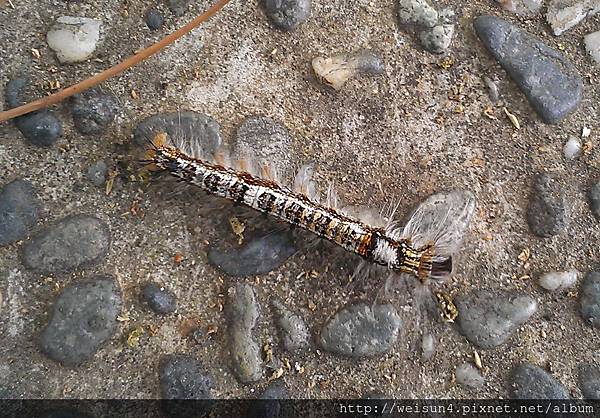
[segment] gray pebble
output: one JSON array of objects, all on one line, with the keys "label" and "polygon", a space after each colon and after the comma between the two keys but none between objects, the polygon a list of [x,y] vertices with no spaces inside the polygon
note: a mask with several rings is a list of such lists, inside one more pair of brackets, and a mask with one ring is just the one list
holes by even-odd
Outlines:
[{"label": "gray pebble", "polygon": [[597,64],[600,64],[600,30],[595,32],[585,35],[584,40],[586,50]]},{"label": "gray pebble", "polygon": [[101,220],[95,217],[84,215],[77,215],[64,218],[29,240],[23,248],[22,257],[25,266],[43,273],[70,272],[80,267],[96,264],[106,256],[111,244],[111,235],[107,225]]},{"label": "gray pebble", "polygon": [[596,0],[549,0],[546,18],[548,23],[552,28],[554,35],[558,36],[576,25],[582,21],[588,16],[592,16],[600,11],[600,1]]},{"label": "gray pebble", "polygon": [[509,382],[509,394],[511,399],[569,399],[568,392],[562,384],[547,372],[537,366],[527,363],[517,365],[513,370]]},{"label": "gray pebble", "polygon": [[361,357],[378,355],[388,352],[397,341],[401,325],[401,321],[395,308],[391,304],[373,306],[365,303],[358,303],[345,308],[336,313],[334,317],[325,324],[320,334],[320,343],[325,350],[338,354],[353,357]]},{"label": "gray pebble", "polygon": [[151,309],[157,313],[162,314],[167,314],[176,310],[176,299],[174,294],[155,283],[149,282],[143,286],[142,291],[143,298]]},{"label": "gray pebble", "polygon": [[164,17],[162,13],[156,9],[152,8],[148,9],[145,15],[145,21],[149,29],[154,30],[160,29],[164,22]]},{"label": "gray pebble", "polygon": [[424,362],[428,361],[432,358],[435,353],[436,347],[436,342],[434,337],[431,333],[427,333],[422,336],[421,346],[422,346],[421,360]]},{"label": "gray pebble", "polygon": [[583,86],[581,78],[574,67],[562,53],[549,47],[526,32],[499,18],[491,16],[482,16],[475,19],[474,26],[479,37],[488,49],[514,80],[527,97],[534,108],[546,123],[557,123],[571,113],[579,106],[582,96]]},{"label": "gray pebble", "polygon": [[454,13],[450,9],[446,9],[439,13],[439,24],[429,29],[422,30],[419,35],[419,39],[423,47],[429,51],[436,54],[441,54],[449,48],[454,34]]},{"label": "gray pebble", "polygon": [[295,29],[309,18],[311,9],[311,0],[264,0],[264,3],[267,15],[273,24],[279,28],[287,31]]},{"label": "gray pebble", "polygon": [[484,378],[476,367],[470,363],[463,363],[456,368],[455,374],[457,383],[465,387],[472,389],[477,389],[482,387],[485,382]]},{"label": "gray pebble", "polygon": [[[163,411],[169,416],[201,417],[206,415],[213,405],[211,390],[213,385],[211,377],[201,362],[191,355],[181,354],[165,355],[161,360],[160,375],[160,387],[163,400],[162,407]],[[175,402],[178,400],[194,400],[194,402]]]},{"label": "gray pebble", "polygon": [[597,365],[589,364],[581,364],[578,369],[578,383],[583,396],[585,399],[589,399],[596,400],[600,399],[600,369]]},{"label": "gray pebble", "polygon": [[580,311],[583,318],[596,328],[600,328],[600,272],[590,272],[585,277],[581,285],[581,288],[579,293],[580,301]]},{"label": "gray pebble", "polygon": [[486,76],[485,78],[484,76],[484,81],[488,89],[488,93],[491,101],[493,102],[491,103],[497,103],[500,97],[499,92],[499,90],[496,82]]},{"label": "gray pebble", "polygon": [[187,10],[190,2],[190,0],[166,0],[167,4],[167,5],[171,11],[175,16],[179,17],[186,13]]},{"label": "gray pebble", "polygon": [[547,174],[540,174],[535,177],[527,211],[527,218],[528,224],[532,232],[538,236],[546,238],[556,235],[567,227],[566,204],[563,189],[556,179]]},{"label": "gray pebble", "polygon": [[88,180],[92,182],[96,187],[101,187],[105,184],[108,167],[106,163],[102,159],[93,164],[89,167],[86,173]]},{"label": "gray pebble", "polygon": [[398,0],[398,16],[400,24],[405,25],[413,25],[428,28],[433,28],[438,22],[438,12],[425,0]]},{"label": "gray pebble", "polygon": [[305,322],[301,317],[289,311],[283,303],[279,300],[275,298],[273,305],[276,315],[277,324],[280,330],[283,346],[285,350],[292,352],[306,348],[309,346],[309,332]]},{"label": "gray pebble", "polygon": [[239,284],[229,290],[230,301],[229,308],[230,319],[229,330],[233,370],[235,375],[241,383],[251,383],[260,380],[262,376],[262,362],[260,346],[255,340],[252,335],[252,331],[257,321],[259,308],[257,304],[253,287],[247,284]]},{"label": "gray pebble", "polygon": [[77,95],[72,98],[72,114],[75,128],[82,134],[98,134],[103,132],[109,124],[113,122],[118,108],[116,101],[112,96],[105,93],[98,88],[87,90]]},{"label": "gray pebble", "polygon": [[246,418],[274,418],[295,416],[295,414],[290,414],[286,407],[292,405],[285,403],[279,402],[279,400],[289,399],[289,393],[282,380],[278,380],[270,384],[261,394],[258,399],[250,403],[250,407],[246,414]]},{"label": "gray pebble", "polygon": [[530,16],[535,14],[539,12],[543,4],[543,0],[495,0],[504,9],[516,13],[519,15]]},{"label": "gray pebble", "polygon": [[578,271],[574,270],[570,270],[563,272],[549,272],[542,275],[539,280],[539,283],[541,287],[549,291],[561,290],[570,288],[576,284],[578,275]]},{"label": "gray pebble", "polygon": [[55,302],[50,322],[41,334],[41,349],[49,357],[67,366],[76,366],[92,358],[100,346],[112,337],[117,327],[116,319],[122,304],[120,288],[113,278],[105,277],[98,277],[93,279],[80,281],[64,289]]},{"label": "gray pebble", "polygon": [[7,184],[0,189],[0,246],[4,246],[20,240],[24,238],[28,231],[37,221],[40,207],[40,203],[35,196],[33,186],[29,181],[18,179]]},{"label": "gray pebble", "polygon": [[[26,139],[26,140],[35,145],[42,146],[49,146],[55,143],[58,138],[62,135],[63,131],[61,122],[52,111],[46,109],[42,109],[13,119],[16,126]],[[27,87],[28,81],[26,78],[15,78],[8,82],[5,91],[6,101],[9,108],[14,108],[24,104],[29,100],[24,100],[23,90]]]},{"label": "gray pebble", "polygon": [[600,220],[600,181],[599,181],[592,187],[589,193],[589,198],[591,206],[591,209],[593,213],[598,220]]},{"label": "gray pebble", "polygon": [[479,347],[486,349],[493,348],[505,342],[517,328],[526,322],[537,310],[537,302],[529,296],[514,294],[504,291],[490,291],[485,290],[475,292],[466,296],[458,297],[455,301],[459,312],[458,323],[460,331],[470,342]]},{"label": "gray pebble", "polygon": [[215,244],[211,245],[208,251],[208,262],[230,276],[241,277],[259,275],[265,274],[280,267],[283,263],[297,251],[292,235],[289,231],[279,231],[252,238],[247,238],[242,246],[222,240]]}]

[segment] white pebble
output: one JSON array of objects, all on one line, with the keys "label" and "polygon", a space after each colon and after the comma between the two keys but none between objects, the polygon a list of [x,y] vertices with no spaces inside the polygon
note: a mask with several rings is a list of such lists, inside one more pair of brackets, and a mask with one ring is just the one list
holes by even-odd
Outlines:
[{"label": "white pebble", "polygon": [[565,272],[549,272],[544,274],[540,277],[539,282],[540,286],[545,289],[551,291],[562,289],[566,289],[572,287],[576,283],[578,275],[578,271],[574,270],[570,270]]},{"label": "white pebble", "polygon": [[569,160],[572,160],[580,156],[582,147],[581,143],[579,139],[575,137],[570,137],[563,149],[565,157]]},{"label": "white pebble", "polygon": [[49,46],[56,53],[58,60],[62,63],[74,63],[83,61],[91,57],[96,48],[100,38],[101,21],[94,19],[79,17],[61,16],[47,34],[47,41]]},{"label": "white pebble", "polygon": [[600,64],[600,31],[588,34],[584,38],[585,45],[587,51],[598,64]]},{"label": "white pebble", "polygon": [[591,132],[591,128],[584,126],[582,129],[581,137],[584,138],[586,138],[590,136]]},{"label": "white pebble", "polygon": [[476,367],[469,363],[463,363],[457,367],[455,372],[457,384],[458,383],[461,385],[469,388],[476,389],[482,387],[485,381],[484,378]]},{"label": "white pebble", "polygon": [[421,357],[423,362],[430,360],[435,352],[435,340],[432,334],[425,334],[422,338],[422,355]]}]

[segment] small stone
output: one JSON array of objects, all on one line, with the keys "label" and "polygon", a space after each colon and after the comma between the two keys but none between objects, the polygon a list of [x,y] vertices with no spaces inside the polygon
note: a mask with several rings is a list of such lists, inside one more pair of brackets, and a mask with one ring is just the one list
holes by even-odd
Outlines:
[{"label": "small stone", "polygon": [[230,316],[229,329],[233,370],[235,375],[241,383],[250,383],[258,381],[262,378],[262,360],[260,347],[251,334],[258,318],[258,308],[253,287],[247,284],[239,284],[229,290],[230,299],[229,312]]},{"label": "small stone", "polygon": [[527,211],[527,218],[528,224],[532,232],[540,237],[547,238],[556,235],[566,228],[567,224],[566,209],[566,204],[563,190],[560,184],[554,178],[547,174],[540,174],[534,179],[532,191]]},{"label": "small stone", "polygon": [[[160,379],[161,394],[163,399],[162,408],[167,415],[175,417],[203,417],[208,413],[213,405],[211,390],[213,385],[211,377],[201,362],[191,355],[179,354],[165,355],[161,360]],[[188,400],[183,402],[176,402],[179,400]]]},{"label": "small stone", "polygon": [[599,181],[592,187],[589,194],[589,198],[591,206],[591,209],[596,218],[600,220],[600,181]]},{"label": "small stone", "polygon": [[505,10],[513,12],[519,14],[517,15],[531,16],[539,12],[543,4],[543,0],[496,0],[497,3]]},{"label": "small stone", "polygon": [[98,20],[81,17],[62,16],[58,18],[56,22],[47,34],[47,42],[51,49],[55,52],[60,63],[75,63],[84,61],[92,56],[95,51],[100,38],[100,33],[102,22]]},{"label": "small stone", "polygon": [[500,97],[497,82],[487,77],[484,77],[484,81],[488,89],[488,94],[493,104],[497,103]]},{"label": "small stone", "polygon": [[279,231],[252,238],[247,238],[242,246],[222,240],[215,244],[210,246],[208,253],[208,262],[230,276],[241,277],[260,275],[265,274],[280,267],[283,263],[297,251],[292,235],[289,231]]},{"label": "small stone", "polygon": [[99,263],[106,255],[111,245],[111,235],[107,225],[101,220],[95,217],[84,215],[77,215],[64,218],[29,240],[23,248],[22,257],[24,265],[29,268],[44,273],[70,272],[80,267],[93,265]]},{"label": "small stone", "polygon": [[148,9],[145,15],[145,21],[149,29],[154,30],[160,29],[164,22],[164,17],[162,13],[156,9],[152,8]]},{"label": "small stone", "polygon": [[268,17],[273,24],[280,29],[288,31],[296,29],[300,24],[304,22],[309,18],[311,9],[311,0],[264,0],[265,9]]},{"label": "small stone", "polygon": [[547,123],[557,123],[564,118],[578,107],[582,98],[583,84],[580,76],[575,68],[562,53],[549,47],[526,32],[499,18],[491,16],[482,16],[475,19],[474,26],[479,37],[486,47],[515,81],[543,120]]},{"label": "small stone", "polygon": [[540,286],[545,289],[550,291],[566,289],[571,288],[577,281],[578,271],[574,270],[563,272],[552,272],[546,273],[540,277],[539,282]]},{"label": "small stone", "polygon": [[511,399],[569,399],[568,392],[562,384],[552,376],[542,369],[532,364],[525,363],[516,366],[513,370],[509,382],[509,394]]},{"label": "small stone", "polygon": [[147,118],[138,124],[134,132],[134,141],[139,145],[143,147],[147,146],[158,134],[166,133],[169,138],[176,139],[178,143],[185,144],[187,149],[198,149],[203,155],[196,156],[211,159],[221,147],[222,143],[222,139],[220,131],[220,125],[213,119],[207,115],[191,111],[176,112],[157,114]]},{"label": "small stone", "polygon": [[591,364],[581,364],[578,369],[578,383],[584,399],[596,400],[600,399],[600,369],[598,366]]},{"label": "small stone", "polygon": [[258,399],[250,403],[250,408],[244,418],[270,418],[287,417],[296,416],[290,411],[286,411],[286,406],[291,406],[291,405],[278,401],[290,398],[288,392],[283,382],[281,381],[275,381],[268,386],[261,394]]},{"label": "small stone", "polygon": [[438,12],[425,0],[398,0],[398,15],[399,21],[402,25],[419,26],[417,27],[433,28],[438,22]]},{"label": "small stone", "polygon": [[[26,140],[35,145],[42,146],[49,146],[55,143],[58,138],[63,134],[62,125],[59,119],[55,116],[53,112],[47,109],[43,109],[14,118],[14,123]],[[8,82],[5,91],[6,101],[9,108],[14,108],[24,104],[29,100],[24,100],[26,95],[23,92],[28,84],[27,78],[15,78]]]},{"label": "small stone", "polygon": [[321,57],[317,57],[312,60],[312,66],[315,73],[321,81],[337,90],[341,89],[346,82],[358,74],[381,74],[384,70],[384,65],[383,61],[378,53],[368,50],[362,50],[356,53],[339,55],[327,58]]},{"label": "small stone", "polygon": [[514,294],[503,291],[493,291],[482,290],[466,296],[458,297],[455,301],[459,312],[458,321],[460,332],[472,343],[481,348],[488,349],[496,347],[503,343],[523,324],[537,311],[537,302],[529,296]]},{"label": "small stone", "polygon": [[593,326],[600,329],[600,273],[596,272],[590,272],[585,276],[579,293],[580,299],[580,309],[582,317]]},{"label": "small stone", "polygon": [[550,0],[546,17],[548,24],[552,27],[554,35],[558,36],[578,24],[587,17],[595,14],[600,11],[600,0]]},{"label": "small stone", "polygon": [[398,17],[400,25],[406,29],[416,31],[423,47],[433,53],[439,54],[444,52],[450,45],[454,32],[454,12],[450,9],[445,9],[438,13],[426,0],[398,0]]},{"label": "small stone", "polygon": [[31,227],[34,226],[38,219],[41,204],[35,196],[32,184],[27,180],[17,179],[5,185],[0,190],[0,247],[11,244],[24,238]]},{"label": "small stone", "polygon": [[72,97],[72,114],[75,128],[82,134],[98,134],[103,132],[114,120],[118,107],[116,102],[112,96],[104,93],[99,89],[90,89]]},{"label": "small stone", "polygon": [[485,380],[478,369],[473,365],[469,363],[463,363],[456,368],[455,374],[457,383],[467,388],[473,389],[477,389],[482,387],[485,382]]},{"label": "small stone", "polygon": [[292,352],[308,348],[310,335],[307,327],[303,319],[299,316],[289,311],[283,303],[276,298],[273,302],[273,306],[276,313],[277,324],[280,329],[283,346],[285,350]]},{"label": "small stone", "polygon": [[41,334],[41,349],[50,358],[68,366],[76,366],[92,358],[101,345],[111,338],[117,327],[117,316],[122,306],[121,293],[119,287],[114,279],[107,277],[98,277],[90,280],[79,281],[63,290],[55,302],[52,315],[48,325]]},{"label": "small stone", "polygon": [[95,186],[100,187],[104,186],[106,179],[107,172],[108,168],[107,164],[103,160],[99,160],[93,164],[89,167],[86,173],[88,180],[92,182]]},{"label": "small stone", "polygon": [[143,285],[142,294],[144,299],[152,310],[160,314],[167,314],[176,310],[176,298],[172,293],[155,283],[150,282]]},{"label": "small stone", "polygon": [[444,53],[450,46],[454,33],[454,12],[448,8],[439,13],[439,20],[440,24],[435,25],[433,28],[424,30],[420,32],[419,37],[421,43],[424,48],[433,53],[438,54]]},{"label": "small stone", "polygon": [[588,34],[584,37],[585,47],[586,45],[586,50],[599,65],[600,63],[600,31]]},{"label": "small stone", "polygon": [[186,13],[187,10],[190,2],[190,0],[167,0],[167,4],[172,13],[177,17],[179,17]]},{"label": "small stone", "polygon": [[571,136],[565,145],[563,150],[565,157],[569,160],[573,160],[581,155],[582,147],[581,141],[576,137]]},{"label": "small stone", "polygon": [[395,308],[389,304],[373,306],[365,303],[359,303],[345,308],[336,313],[334,317],[325,324],[320,334],[320,344],[326,350],[341,355],[353,357],[362,357],[379,355],[388,352],[398,339],[401,325],[401,321]]},{"label": "small stone", "polygon": [[435,353],[435,347],[436,343],[435,339],[433,335],[429,333],[422,335],[422,351],[421,358],[423,362],[429,361]]}]

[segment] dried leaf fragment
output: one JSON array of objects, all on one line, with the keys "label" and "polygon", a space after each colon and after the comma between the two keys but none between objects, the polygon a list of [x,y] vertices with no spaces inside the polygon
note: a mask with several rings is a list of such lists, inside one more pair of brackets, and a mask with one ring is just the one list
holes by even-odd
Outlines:
[{"label": "dried leaf fragment", "polygon": [[515,128],[515,129],[519,130],[520,128],[520,124],[516,116],[509,111],[505,106],[503,109],[505,113]]}]

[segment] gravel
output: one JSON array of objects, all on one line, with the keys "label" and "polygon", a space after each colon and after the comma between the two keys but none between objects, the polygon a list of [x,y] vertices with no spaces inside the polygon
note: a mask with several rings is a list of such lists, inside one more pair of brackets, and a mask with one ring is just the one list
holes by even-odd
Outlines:
[{"label": "gravel", "polygon": [[590,272],[585,277],[583,281],[579,292],[580,302],[580,311],[583,318],[596,328],[600,328],[600,273],[596,272]]},{"label": "gravel", "polygon": [[273,306],[276,316],[276,323],[280,330],[283,347],[286,351],[293,352],[307,348],[309,345],[309,340],[310,336],[308,328],[306,324],[302,318],[288,310],[286,306],[280,301],[276,299],[273,302]]},{"label": "gravel", "polygon": [[75,128],[81,133],[88,135],[102,133],[114,121],[118,108],[116,100],[110,95],[97,88],[87,90],[80,94],[73,96],[72,100],[72,114]]},{"label": "gravel", "polygon": [[547,238],[559,234],[567,227],[566,202],[563,189],[555,178],[547,174],[539,174],[534,180],[529,203],[527,210],[527,218],[528,224],[532,232],[540,237]]},{"label": "gravel", "polygon": [[34,189],[32,185],[29,181],[21,179],[17,179],[5,185],[0,190],[0,246],[9,245],[24,238],[31,227],[35,225],[38,219],[41,204],[36,197]]},{"label": "gravel", "polygon": [[513,369],[509,381],[509,394],[511,399],[569,399],[569,395],[567,390],[561,383],[548,373],[539,367],[528,363],[516,365]]},{"label": "gravel", "polygon": [[96,186],[101,187],[105,185],[108,168],[107,164],[102,160],[98,160],[89,167],[86,173],[86,178]]},{"label": "gravel", "polygon": [[167,314],[175,311],[177,307],[175,295],[161,286],[152,282],[150,282],[143,285],[142,292],[142,296],[145,301],[152,310],[159,314]]}]

